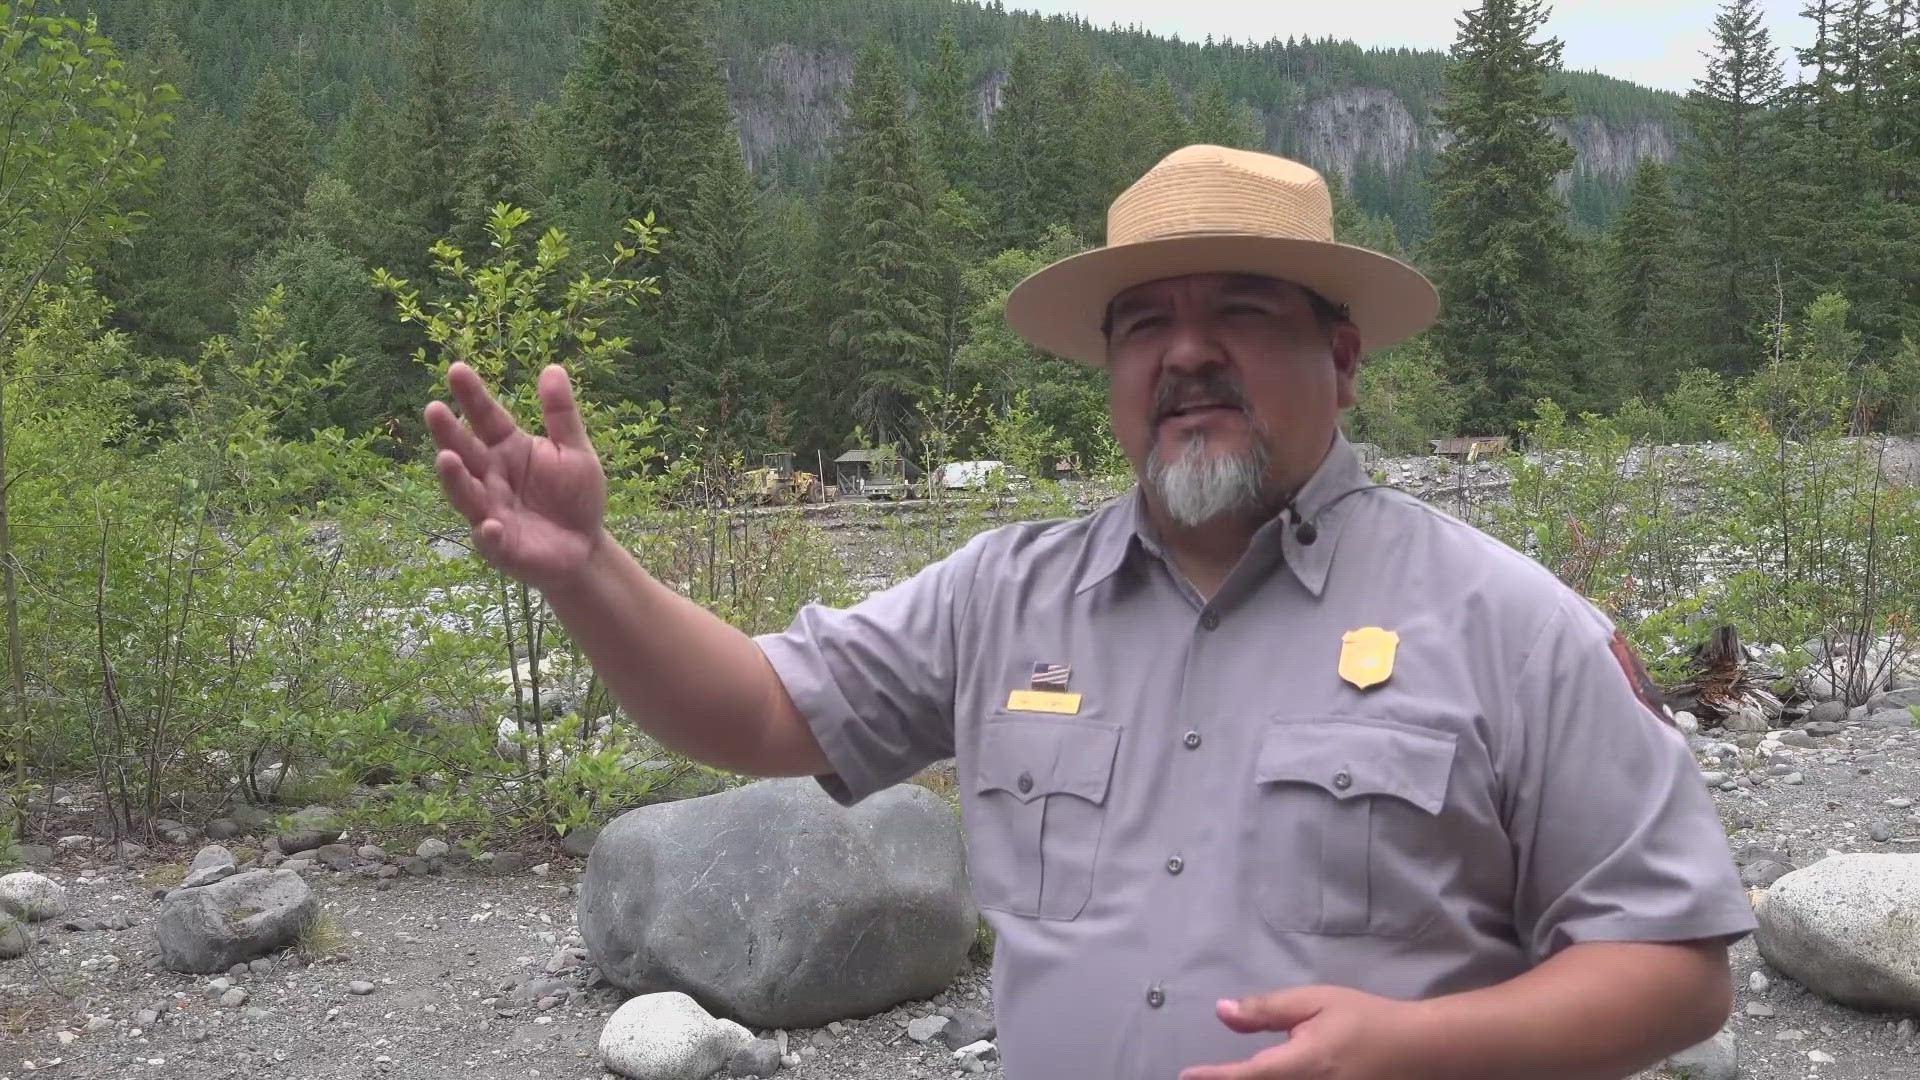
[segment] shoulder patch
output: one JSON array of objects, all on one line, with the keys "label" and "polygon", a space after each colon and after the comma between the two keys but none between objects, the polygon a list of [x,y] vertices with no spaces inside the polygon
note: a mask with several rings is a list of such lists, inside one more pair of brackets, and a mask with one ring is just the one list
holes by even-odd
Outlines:
[{"label": "shoulder patch", "polygon": [[1610,644],[1610,650],[1621,668],[1637,699],[1662,722],[1673,725],[1673,720],[1666,706],[1664,694],[1653,681],[1644,665],[1621,630],[1616,628]]}]

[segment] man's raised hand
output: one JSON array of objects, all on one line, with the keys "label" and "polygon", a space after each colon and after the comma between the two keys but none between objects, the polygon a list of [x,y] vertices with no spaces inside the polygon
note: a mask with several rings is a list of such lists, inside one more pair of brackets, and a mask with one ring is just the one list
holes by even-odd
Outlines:
[{"label": "man's raised hand", "polygon": [[545,436],[533,435],[521,429],[468,365],[455,362],[448,371],[448,383],[465,419],[459,419],[443,401],[430,402],[424,416],[437,447],[436,466],[444,493],[472,527],[478,552],[499,570],[543,590],[563,587],[578,579],[603,540],[607,492],[604,471],[589,440],[565,370],[557,365],[542,370],[538,385]]}]

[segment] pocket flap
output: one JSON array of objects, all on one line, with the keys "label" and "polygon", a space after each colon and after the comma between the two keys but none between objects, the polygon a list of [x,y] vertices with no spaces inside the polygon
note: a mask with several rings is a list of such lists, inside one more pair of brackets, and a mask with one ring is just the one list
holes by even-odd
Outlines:
[{"label": "pocket flap", "polygon": [[1095,721],[1059,718],[1020,718],[1000,716],[990,719],[982,726],[975,793],[1001,790],[1024,802],[1052,794],[1072,794],[1099,806],[1104,802],[1117,753],[1120,725]]},{"label": "pocket flap", "polygon": [[1456,736],[1452,733],[1373,722],[1328,718],[1315,720],[1273,723],[1264,735],[1256,764],[1255,783],[1296,782],[1316,785],[1337,798],[1383,795],[1399,798],[1429,813],[1438,813],[1444,804],[1455,752]]}]

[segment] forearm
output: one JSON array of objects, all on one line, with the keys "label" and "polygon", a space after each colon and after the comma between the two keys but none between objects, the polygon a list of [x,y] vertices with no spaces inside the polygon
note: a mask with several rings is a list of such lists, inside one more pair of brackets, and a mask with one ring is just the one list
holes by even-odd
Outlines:
[{"label": "forearm", "polygon": [[1559,1080],[1620,1080],[1712,1035],[1724,1022],[1731,1007],[1731,986],[1723,948],[1600,943],[1570,947],[1527,973],[1499,985],[1424,1001],[1415,1010],[1417,1033],[1411,1044],[1424,1048],[1421,1076],[1435,1080],[1534,1080],[1547,1075]]},{"label": "forearm", "polygon": [[749,636],[654,578],[611,536],[603,534],[585,571],[569,586],[545,590],[546,599],[626,714],[666,747],[718,768],[754,775],[804,774],[828,769],[762,651]]}]

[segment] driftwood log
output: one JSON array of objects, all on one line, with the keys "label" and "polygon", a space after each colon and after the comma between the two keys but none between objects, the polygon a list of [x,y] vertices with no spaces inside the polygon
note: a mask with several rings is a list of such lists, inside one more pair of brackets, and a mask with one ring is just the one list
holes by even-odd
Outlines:
[{"label": "driftwood log", "polygon": [[1740,641],[1738,629],[1728,624],[1715,628],[1706,641],[1690,651],[1694,676],[1668,690],[1675,709],[1685,708],[1694,714],[1702,728],[1720,727],[1730,731],[1765,731],[1775,725],[1787,706],[1772,688],[1784,678],[1784,672],[1764,668]]}]

